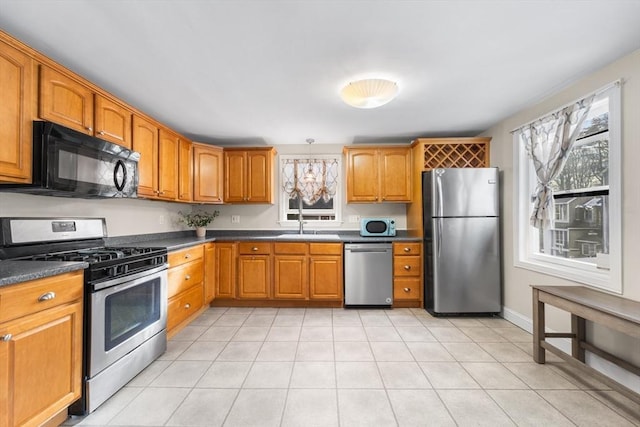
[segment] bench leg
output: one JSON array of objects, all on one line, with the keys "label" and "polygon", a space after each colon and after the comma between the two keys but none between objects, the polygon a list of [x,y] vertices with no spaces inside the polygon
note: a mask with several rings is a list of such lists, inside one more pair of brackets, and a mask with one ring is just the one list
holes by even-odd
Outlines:
[{"label": "bench leg", "polygon": [[539,289],[533,289],[533,357],[534,361],[541,364],[545,363],[545,349],[540,344],[545,338],[545,310],[544,303],[539,301]]},{"label": "bench leg", "polygon": [[578,316],[574,314],[571,314],[571,330],[573,335],[572,342],[572,357],[573,357],[584,363],[585,361],[585,349],[580,346],[581,342],[584,342],[586,338],[586,325],[585,319]]}]

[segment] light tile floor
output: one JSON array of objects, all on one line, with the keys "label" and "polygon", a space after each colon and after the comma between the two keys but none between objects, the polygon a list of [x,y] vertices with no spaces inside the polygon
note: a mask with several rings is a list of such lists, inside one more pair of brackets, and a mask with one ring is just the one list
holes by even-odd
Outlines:
[{"label": "light tile floor", "polygon": [[535,364],[531,359],[532,336],[500,318],[434,318],[422,309],[370,310],[239,308],[211,308],[169,341],[167,352],[88,417],[72,417],[65,425],[226,426],[479,426],[640,426],[640,406],[595,380],[575,371],[550,354],[546,365]]}]

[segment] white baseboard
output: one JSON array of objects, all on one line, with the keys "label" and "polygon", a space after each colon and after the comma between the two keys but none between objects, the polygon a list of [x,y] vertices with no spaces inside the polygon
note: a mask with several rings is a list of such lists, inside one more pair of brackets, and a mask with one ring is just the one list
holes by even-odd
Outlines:
[{"label": "white baseboard", "polygon": [[[594,354],[586,351],[586,364],[637,393],[640,393],[640,377]],[[502,314],[503,318],[524,330],[533,334],[533,324],[532,319],[510,309],[503,307]],[[571,340],[566,338],[555,338],[546,340],[567,354],[571,354]],[[546,332],[556,332],[556,331],[546,328]]]}]

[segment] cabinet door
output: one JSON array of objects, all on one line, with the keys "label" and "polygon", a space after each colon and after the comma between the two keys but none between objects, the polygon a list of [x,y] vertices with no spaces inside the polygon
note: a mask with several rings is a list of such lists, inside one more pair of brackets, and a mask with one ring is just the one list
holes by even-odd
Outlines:
[{"label": "cabinet door", "polygon": [[32,129],[34,92],[33,87],[33,71],[34,63],[31,57],[0,41],[0,94],[0,139],[2,146],[0,153],[0,182],[31,183],[32,149]]},{"label": "cabinet door", "polygon": [[215,245],[215,265],[216,283],[215,294],[216,298],[235,298],[236,270],[236,244],[232,243],[218,242]]},{"label": "cabinet door", "polygon": [[40,83],[39,114],[42,119],[48,120],[93,136],[94,99],[92,90],[78,82],[64,75],[45,66],[40,66]]},{"label": "cabinet door", "polygon": [[178,198],[179,200],[188,202],[192,201],[193,163],[193,147],[191,142],[180,138],[179,143],[179,172],[178,179],[179,193]]},{"label": "cabinet door", "polygon": [[160,129],[159,133],[158,168],[158,197],[162,199],[176,200],[178,195],[178,152],[180,137],[167,129]]},{"label": "cabinet door", "polygon": [[40,425],[49,418],[65,408],[80,397],[82,368],[82,302],[77,302],[56,307],[14,320],[0,325],[0,336],[13,335],[9,341],[0,341],[0,397],[0,426],[27,425]]},{"label": "cabinet door", "polygon": [[349,149],[347,152],[347,202],[374,202],[378,201],[378,195],[379,191],[378,186],[378,157],[375,149]]},{"label": "cabinet door", "polygon": [[254,203],[272,203],[271,184],[271,164],[272,156],[271,151],[263,150],[259,151],[247,151],[247,179],[246,183],[247,187],[246,201]]},{"label": "cabinet door", "polygon": [[310,299],[315,300],[342,300],[343,292],[343,281],[342,256],[312,256],[310,259]]},{"label": "cabinet door", "polygon": [[204,303],[208,304],[215,298],[216,276],[215,261],[216,263],[215,243],[205,243],[204,264]]},{"label": "cabinet door", "polygon": [[125,147],[131,149],[132,145],[131,141],[132,137],[131,129],[132,123],[132,112],[116,103],[96,94],[95,97],[95,136]]},{"label": "cabinet door", "polygon": [[255,256],[240,256],[238,259],[238,298],[259,299],[266,299],[270,297],[270,257],[263,255],[257,255]]},{"label": "cabinet door", "polygon": [[223,152],[221,148],[210,146],[205,146],[198,144],[194,144],[194,193],[193,197],[194,201],[214,203],[222,203],[223,199]]},{"label": "cabinet door", "polygon": [[138,195],[143,196],[156,197],[156,193],[158,186],[158,128],[153,124],[139,117],[134,115],[133,120],[133,129],[132,146],[133,150],[140,153],[140,159],[138,165],[138,173],[139,177],[138,190]]},{"label": "cabinet door", "polygon": [[411,154],[410,147],[400,147],[396,148],[386,148],[380,149],[379,163],[380,179],[380,201],[385,202],[410,202],[412,193],[411,178]]},{"label": "cabinet door", "polygon": [[235,203],[245,201],[246,197],[246,188],[245,182],[246,176],[246,153],[243,151],[225,151],[224,154],[225,165],[224,170],[225,174],[224,187],[224,201],[227,203]]},{"label": "cabinet door", "polygon": [[307,299],[309,286],[308,279],[308,262],[306,256],[276,255],[274,258],[274,298],[279,299]]}]

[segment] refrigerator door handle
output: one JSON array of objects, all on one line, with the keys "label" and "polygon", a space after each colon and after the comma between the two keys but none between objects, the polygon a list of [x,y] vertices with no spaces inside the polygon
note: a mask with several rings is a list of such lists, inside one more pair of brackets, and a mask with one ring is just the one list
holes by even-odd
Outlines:
[{"label": "refrigerator door handle", "polygon": [[436,238],[434,242],[437,247],[436,248],[436,252],[438,257],[442,256],[441,255],[441,250],[442,230],[442,220],[438,218],[437,225],[437,234]]},{"label": "refrigerator door handle", "polygon": [[435,176],[435,185],[436,193],[433,198],[434,208],[433,212],[435,216],[439,217],[443,216],[442,197],[443,197],[442,182],[441,176],[442,174],[441,170],[436,170],[434,174]]}]

